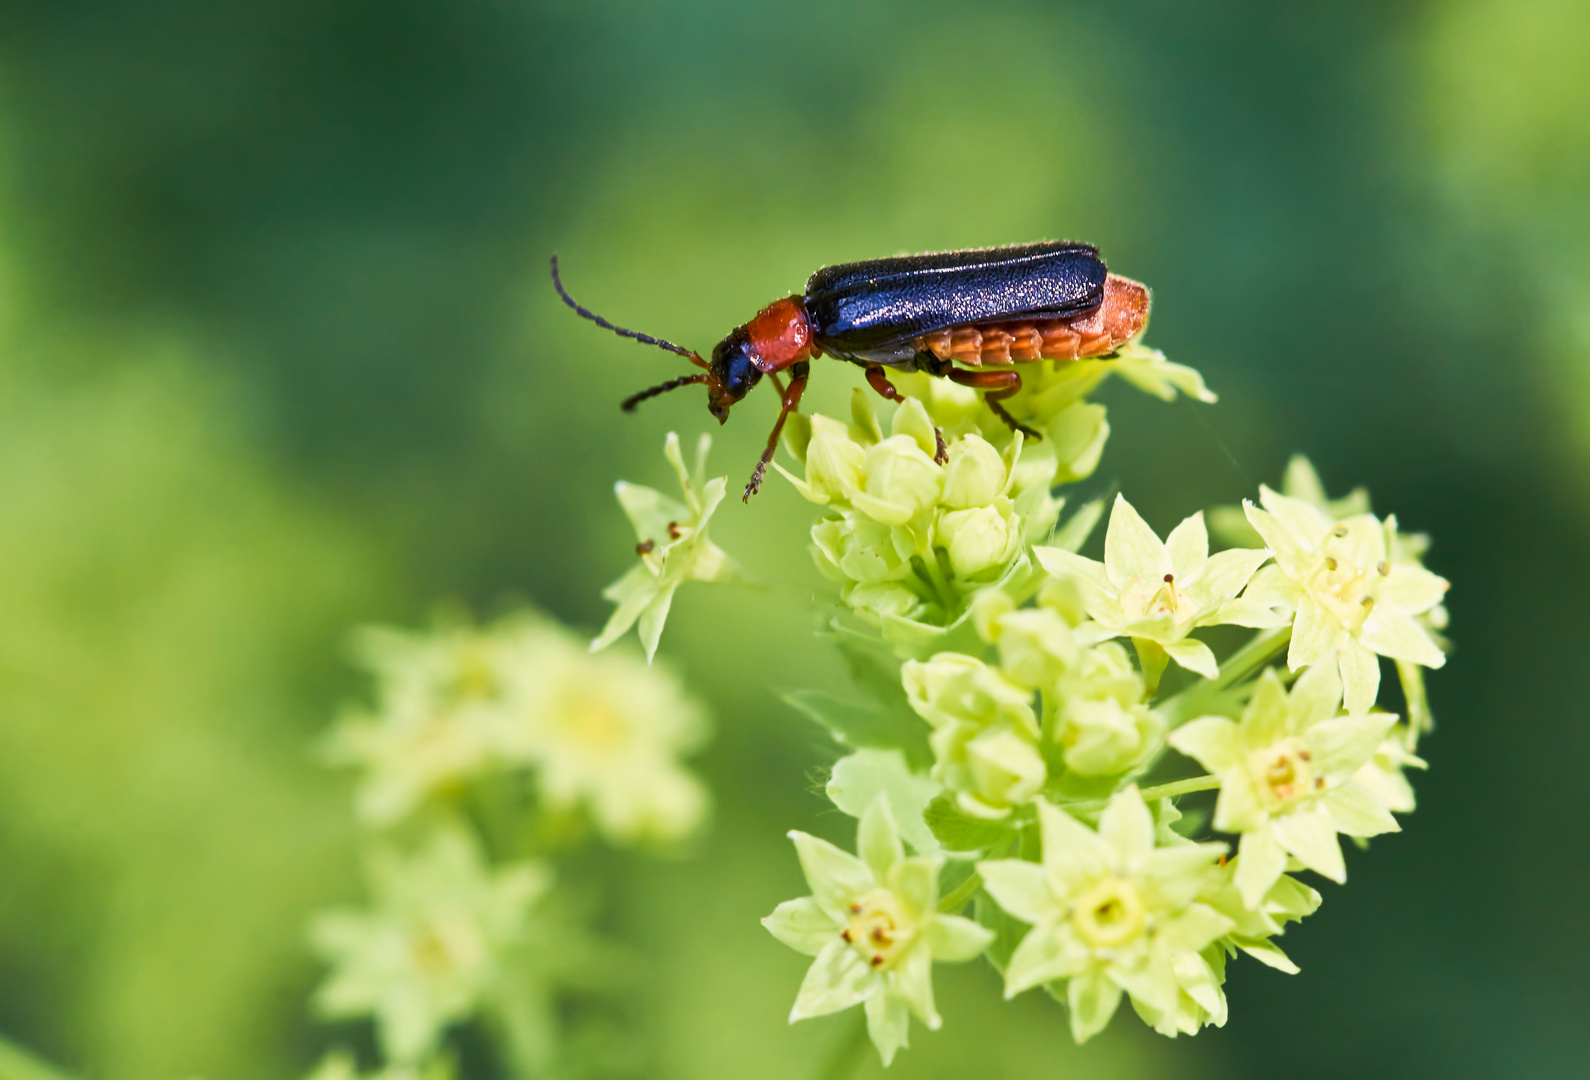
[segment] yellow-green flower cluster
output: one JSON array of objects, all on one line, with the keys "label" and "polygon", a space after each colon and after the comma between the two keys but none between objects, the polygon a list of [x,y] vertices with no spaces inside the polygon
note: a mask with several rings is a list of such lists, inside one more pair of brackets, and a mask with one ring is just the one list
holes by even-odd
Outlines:
[{"label": "yellow-green flower cluster", "polygon": [[1050,784],[1068,774],[1088,780],[1126,774],[1162,747],[1165,720],[1146,704],[1146,684],[1123,648],[1113,642],[1085,646],[1057,603],[1019,609],[1003,591],[992,590],[980,596],[973,614],[978,633],[998,652],[995,664],[963,653],[942,652],[925,661],[906,661],[901,672],[909,705],[932,726],[933,778],[955,797],[962,812],[981,818],[1001,818],[1032,801]]},{"label": "yellow-green flower cluster", "polygon": [[1017,487],[1022,440],[1014,439],[1003,453],[976,433],[951,438],[940,455],[939,434],[920,402],[909,400],[893,415],[890,435],[884,437],[868,398],[857,390],[853,420],[848,423],[820,415],[812,417],[803,450],[806,476],[802,480],[779,468],[806,498],[832,511],[810,530],[814,556],[822,573],[840,585],[842,601],[884,628],[895,641],[927,636],[963,617],[969,596],[1013,572],[1032,537],[1047,534],[1059,509],[1043,482]]},{"label": "yellow-green flower cluster", "polygon": [[558,813],[581,811],[614,843],[675,840],[696,830],[708,811],[707,791],[679,759],[703,745],[708,732],[704,714],[671,672],[621,650],[592,655],[574,635],[539,617],[519,614],[484,629],[461,625],[414,633],[382,628],[363,633],[360,656],[377,681],[375,708],[348,714],[325,741],[328,759],[360,769],[357,809],[367,825],[393,827],[425,810],[449,805],[473,782],[505,771],[531,774],[543,807]]},{"label": "yellow-green flower cluster", "polygon": [[502,953],[523,936],[530,909],[550,885],[550,870],[539,862],[526,862],[495,869],[488,867],[472,834],[457,826],[436,829],[422,847],[409,855],[387,847],[374,851],[367,867],[373,894],[371,908],[325,911],[312,923],[311,936],[316,951],[333,969],[315,995],[316,1008],[326,1018],[374,1017],[385,1058],[399,1067],[418,1067],[433,1056],[445,1027],[473,1013],[502,977]]}]

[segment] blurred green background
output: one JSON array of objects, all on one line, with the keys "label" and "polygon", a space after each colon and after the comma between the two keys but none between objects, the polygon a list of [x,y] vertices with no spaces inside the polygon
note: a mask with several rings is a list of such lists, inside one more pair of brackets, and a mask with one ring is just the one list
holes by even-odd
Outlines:
[{"label": "blurred green background", "polygon": [[[1439,727],[1407,831],[1351,858],[1352,881],[1285,941],[1303,976],[1235,965],[1228,1028],[1169,1043],[1124,1015],[1096,1044],[1071,1047],[1059,1010],[1033,995],[1006,1006],[985,966],[940,969],[944,1031],[917,1036],[892,1076],[1582,1076],[1589,1058],[1584,775],[1590,468],[1590,9],[1579,0],[1295,3],[808,3],[328,0],[5,0],[0,5],[0,1032],[88,1077],[297,1076],[340,1031],[313,1022],[304,999],[321,974],[302,946],[307,911],[359,895],[345,779],[317,767],[308,744],[361,684],[342,659],[347,628],[371,618],[416,623],[448,597],[487,613],[524,598],[585,629],[606,617],[598,591],[632,559],[611,482],[665,482],[662,434],[710,424],[698,395],[678,394],[625,418],[616,400],[677,371],[673,359],[602,334],[558,306],[544,269],[556,249],[573,293],[612,319],[703,348],[822,264],[901,251],[1076,236],[1155,289],[1154,344],[1202,370],[1223,400],[1211,409],[1109,392],[1115,435],[1093,488],[1120,482],[1157,527],[1275,480],[1292,450],[1309,453],[1334,493],[1368,482],[1377,508],[1436,538],[1429,565],[1452,580],[1453,661],[1430,681]],[[835,1035],[833,1022],[784,1025],[804,961],[767,938],[756,918],[803,889],[783,831],[850,832],[809,783],[831,751],[768,691],[837,679],[835,662],[812,638],[805,506],[778,480],[750,507],[727,503],[715,536],[774,589],[684,592],[662,650],[713,703],[720,734],[701,764],[719,799],[717,827],[695,861],[597,860],[606,931],[636,943],[645,959],[631,1026],[646,1076],[797,1077]],[[762,397],[722,430],[713,462],[736,486],[774,414]],[[816,405],[838,408],[853,377],[819,364]]]}]

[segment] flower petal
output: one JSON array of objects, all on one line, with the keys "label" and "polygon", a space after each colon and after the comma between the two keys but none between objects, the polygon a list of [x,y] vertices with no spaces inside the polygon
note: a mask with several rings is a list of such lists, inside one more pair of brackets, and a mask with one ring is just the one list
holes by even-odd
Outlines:
[{"label": "flower petal", "polygon": [[1075,581],[1080,587],[1082,603],[1085,608],[1092,608],[1106,596],[1114,598],[1119,588],[1112,585],[1103,564],[1059,547],[1038,546],[1033,549],[1036,558],[1045,571],[1056,578]]},{"label": "flower petal", "polygon": [[790,1015],[790,1023],[843,1010],[860,1002],[877,989],[873,982],[871,969],[854,948],[836,938],[821,950],[805,976]]},{"label": "flower petal", "polygon": [[1042,842],[1042,865],[1062,887],[1073,888],[1105,870],[1109,856],[1109,848],[1095,831],[1040,798],[1037,802]]},{"label": "flower petal", "polygon": [[1349,637],[1343,643],[1339,656],[1339,662],[1345,706],[1348,713],[1354,715],[1366,713],[1373,705],[1378,695],[1380,676],[1380,666],[1378,657],[1357,640]]},{"label": "flower petal", "polygon": [[662,587],[640,615],[637,633],[649,663],[653,660],[671,605],[676,585],[670,584]]},{"label": "flower petal", "polygon": [[1087,964],[1087,952],[1066,932],[1055,926],[1034,927],[1018,944],[1006,966],[1004,995],[1008,999],[1034,986],[1072,975],[1082,970]]},{"label": "flower petal", "polygon": [[1310,593],[1305,591],[1299,597],[1296,618],[1288,654],[1288,667],[1293,671],[1318,662],[1335,651],[1349,635],[1339,622],[1322,608]]},{"label": "flower petal", "polygon": [[1222,935],[1228,933],[1235,925],[1231,919],[1203,903],[1191,903],[1180,913],[1162,921],[1160,925],[1160,944],[1171,952],[1198,952]]},{"label": "flower petal", "polygon": [[823,840],[798,831],[791,831],[788,835],[794,841],[803,872],[816,902],[838,922],[845,921],[847,907],[855,897],[879,884],[871,869],[860,859]]},{"label": "flower petal", "polygon": [[1335,825],[1325,807],[1316,802],[1275,818],[1271,821],[1271,827],[1277,840],[1283,848],[1310,869],[1338,883],[1345,883],[1346,870],[1338,839]]},{"label": "flower petal", "polygon": [[885,1067],[889,1066],[899,1050],[908,1045],[909,1023],[909,1011],[904,1001],[890,994],[879,992],[866,999],[865,1009],[869,1036],[879,1053]]},{"label": "flower petal", "polygon": [[762,923],[776,939],[799,952],[813,956],[818,955],[823,948],[838,937],[840,926],[811,896],[781,903],[769,916],[762,919]]},{"label": "flower petal", "polygon": [[1388,573],[1376,591],[1379,603],[1389,604],[1410,615],[1419,614],[1441,602],[1451,585],[1447,580],[1421,567],[1403,564],[1390,566]]},{"label": "flower petal", "polygon": [[1006,913],[1024,922],[1037,924],[1057,915],[1060,905],[1050,886],[1047,871],[1040,865],[1018,859],[1005,859],[980,862],[977,866],[986,890]]},{"label": "flower petal", "polygon": [[995,934],[972,919],[949,915],[938,915],[929,922],[925,935],[926,943],[935,961],[950,962],[960,962],[974,959],[994,940]]},{"label": "flower petal", "polygon": [[1355,783],[1350,782],[1327,793],[1323,800],[1333,822],[1339,831],[1349,836],[1368,837],[1400,831],[1400,827],[1387,809],[1369,791]]},{"label": "flower petal", "polygon": [[932,982],[932,963],[934,958],[929,950],[919,947],[911,949],[894,971],[893,994],[904,1001],[915,1015],[931,1030],[937,1030],[943,1023],[935,1007]]},{"label": "flower petal", "polygon": [[1354,717],[1343,717],[1321,721],[1308,728],[1302,736],[1303,743],[1312,756],[1312,766],[1317,772],[1328,775],[1353,772],[1370,760],[1396,720],[1395,716],[1383,712]]},{"label": "flower petal", "polygon": [[1243,594],[1243,599],[1266,607],[1294,611],[1303,592],[1302,587],[1290,577],[1277,565],[1262,566],[1250,580]]},{"label": "flower petal", "polygon": [[1234,879],[1245,906],[1251,910],[1258,910],[1260,904],[1285,870],[1287,855],[1273,834],[1271,823],[1267,821],[1261,828],[1243,834],[1239,844],[1239,852]]},{"label": "flower petal", "polygon": [[1114,503],[1105,541],[1105,567],[1110,583],[1117,589],[1121,589],[1133,579],[1158,580],[1172,570],[1170,559],[1163,543],[1124,497],[1118,494]]},{"label": "flower petal", "polygon": [[1295,541],[1315,550],[1335,524],[1318,508],[1303,500],[1282,495],[1265,485],[1260,486],[1260,502]]},{"label": "flower petal", "polygon": [[[1289,706],[1292,718],[1292,731],[1305,732],[1338,712],[1342,694],[1337,665],[1326,663],[1312,665],[1298,678],[1289,697]],[[1316,762],[1315,767],[1326,771],[1331,769]]]},{"label": "flower petal", "polygon": [[1219,674],[1219,667],[1212,651],[1204,642],[1190,637],[1175,641],[1161,643],[1165,652],[1182,667],[1210,679],[1216,679]]},{"label": "flower petal", "polygon": [[1184,585],[1208,562],[1208,535],[1203,513],[1199,511],[1175,527],[1165,541],[1165,548],[1171,562],[1171,570],[1176,576],[1178,585]]},{"label": "flower petal", "polygon": [[1300,970],[1280,948],[1267,938],[1254,938],[1234,935],[1231,941],[1245,953],[1273,968],[1289,974],[1297,974]]},{"label": "flower petal", "polygon": [[1280,740],[1294,734],[1290,706],[1286,691],[1275,668],[1267,668],[1261,674],[1255,685],[1255,690],[1244,712],[1240,727],[1242,743],[1250,750],[1266,748]]},{"label": "flower petal", "polygon": [[1213,824],[1215,829],[1224,832],[1246,832],[1258,827],[1268,816],[1261,799],[1257,784],[1252,774],[1244,764],[1222,772]]},{"label": "flower petal", "polygon": [[1200,607],[1210,606],[1219,600],[1227,599],[1242,591],[1259,568],[1272,554],[1269,549],[1232,549],[1217,553],[1184,581],[1178,577],[1178,584],[1199,602]]},{"label": "flower petal", "polygon": [[858,826],[857,853],[872,871],[878,881],[886,880],[892,867],[904,857],[903,848],[887,796],[880,791],[872,800],[862,814]]},{"label": "flower petal", "polygon": [[1434,668],[1444,666],[1445,657],[1424,629],[1407,614],[1381,606],[1371,613],[1361,629],[1359,638],[1367,648],[1381,655]]},{"label": "flower petal", "polygon": [[1154,909],[1174,910],[1190,902],[1207,884],[1216,859],[1229,850],[1225,843],[1180,844],[1155,849],[1144,862],[1138,876],[1145,901]]},{"label": "flower petal", "polygon": [[896,894],[913,917],[924,918],[931,916],[937,905],[937,883],[942,857],[917,857],[902,859],[892,867],[886,882],[888,888]]},{"label": "flower petal", "polygon": [[1242,762],[1243,752],[1238,740],[1238,725],[1226,717],[1206,716],[1192,720],[1168,734],[1167,742],[1179,752],[1196,760],[1212,773],[1220,773],[1239,766]]},{"label": "flower petal", "polygon": [[1077,1043],[1082,1043],[1105,1027],[1118,1007],[1122,991],[1118,984],[1098,970],[1088,970],[1073,976],[1068,983],[1068,1001],[1072,1034]]},{"label": "flower petal", "polygon": [[1153,819],[1136,786],[1132,785],[1112,796],[1100,817],[1097,835],[1113,849],[1120,866],[1124,867],[1144,858],[1154,850],[1154,824]]}]

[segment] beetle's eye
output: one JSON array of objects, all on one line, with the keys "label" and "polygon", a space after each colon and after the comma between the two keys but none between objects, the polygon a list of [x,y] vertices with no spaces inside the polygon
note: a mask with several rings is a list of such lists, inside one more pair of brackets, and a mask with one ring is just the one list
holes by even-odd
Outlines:
[{"label": "beetle's eye", "polygon": [[742,351],[737,351],[730,357],[724,382],[726,390],[736,398],[743,396],[760,380],[761,372]]}]

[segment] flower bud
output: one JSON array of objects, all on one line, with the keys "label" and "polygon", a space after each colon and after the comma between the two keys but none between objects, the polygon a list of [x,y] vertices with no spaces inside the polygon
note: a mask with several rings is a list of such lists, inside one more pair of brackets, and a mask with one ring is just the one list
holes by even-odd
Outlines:
[{"label": "flower bud", "polygon": [[996,619],[1001,669],[1013,682],[1026,687],[1038,687],[1057,678],[1076,661],[1079,651],[1070,626],[1056,611],[1043,608],[1010,611]]},{"label": "flower bud", "polygon": [[867,584],[855,584],[844,593],[845,602],[852,608],[880,617],[914,618],[922,612],[924,605],[920,597],[906,586],[892,582],[882,582]]},{"label": "flower bud", "polygon": [[1038,728],[1030,693],[1011,684],[996,671],[974,657],[957,653],[939,653],[926,662],[908,661],[902,667],[902,681],[912,708],[935,728],[965,721],[983,727],[1001,723],[1014,723],[1036,738]]},{"label": "flower bud", "polygon": [[1019,733],[1007,726],[983,732],[965,743],[965,756],[972,783],[971,795],[990,808],[1003,809],[1028,802],[1039,793],[1047,779],[1046,766],[1036,747]]},{"label": "flower bud", "polygon": [[1091,475],[1097,467],[1110,431],[1104,405],[1078,402],[1063,410],[1047,426],[1048,441],[1052,443],[1058,462],[1058,468],[1054,478],[1054,483],[1068,483],[1083,479]]},{"label": "flower bud", "polygon": [[1008,475],[1005,462],[995,448],[977,435],[966,435],[949,447],[941,503],[953,509],[967,509],[989,505],[1004,492]]},{"label": "flower bud", "polygon": [[811,419],[812,431],[806,450],[806,482],[813,496],[822,496],[829,500],[846,498],[862,486],[862,467],[866,452],[864,447],[851,439],[847,426],[821,415],[816,415]]},{"label": "flower bud", "polygon": [[914,398],[909,398],[896,410],[891,423],[891,436],[903,435],[911,437],[923,452],[936,459],[939,436],[921,401]]},{"label": "flower bud", "polygon": [[852,582],[870,584],[901,579],[910,574],[911,547],[907,543],[903,552],[895,540],[894,530],[860,514],[850,513],[843,518],[820,521],[812,527],[811,534],[818,566],[830,578],[846,583]]},{"label": "flower bud", "polygon": [[1009,500],[1001,498],[1000,505],[953,511],[943,514],[938,521],[938,538],[947,550],[952,569],[958,578],[972,578],[992,568],[1002,568],[1020,547],[1019,521],[1013,522]]},{"label": "flower bud", "polygon": [[904,525],[919,513],[935,506],[942,488],[943,471],[910,435],[894,435],[867,450],[863,464],[865,492],[855,492],[851,497],[852,504],[878,522],[889,525]]},{"label": "flower bud", "polygon": [[1056,732],[1063,749],[1063,759],[1070,770],[1084,776],[1101,776],[1122,773],[1140,761],[1164,731],[1164,724],[1155,713],[1142,706],[1127,708],[1113,698],[1088,699],[1073,698],[1066,701],[1059,714]]}]

